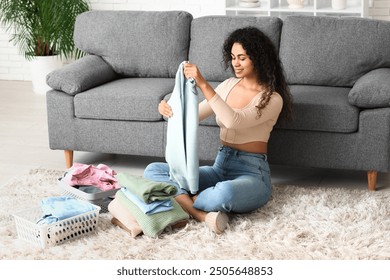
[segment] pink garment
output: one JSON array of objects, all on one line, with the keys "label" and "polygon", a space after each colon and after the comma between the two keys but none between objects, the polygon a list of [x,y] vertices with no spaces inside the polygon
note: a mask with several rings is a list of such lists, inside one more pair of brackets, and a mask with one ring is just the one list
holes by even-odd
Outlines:
[{"label": "pink garment", "polygon": [[74,163],[63,178],[64,182],[65,182],[71,186],[75,186],[77,185],[81,186],[90,185],[94,186],[104,191],[113,189],[117,189],[121,187],[115,177],[117,173],[106,165],[104,164],[100,164],[97,166],[89,165],[78,163]]}]

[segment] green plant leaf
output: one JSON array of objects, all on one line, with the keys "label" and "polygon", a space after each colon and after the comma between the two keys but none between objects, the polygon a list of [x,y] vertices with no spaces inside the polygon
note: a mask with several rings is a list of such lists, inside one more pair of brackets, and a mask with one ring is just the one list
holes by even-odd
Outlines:
[{"label": "green plant leaf", "polygon": [[10,40],[16,45],[27,60],[31,60],[35,56],[45,56],[57,54],[66,59],[72,57],[78,58],[82,56],[83,52],[77,49],[74,44],[73,37],[74,26],[77,16],[82,13],[90,10],[89,2],[85,0],[0,0],[0,22],[11,35]]}]

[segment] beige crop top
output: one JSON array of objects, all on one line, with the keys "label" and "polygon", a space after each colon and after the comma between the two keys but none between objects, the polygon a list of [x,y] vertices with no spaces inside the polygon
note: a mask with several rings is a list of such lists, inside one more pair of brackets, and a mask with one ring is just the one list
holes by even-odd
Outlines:
[{"label": "beige crop top", "polygon": [[241,79],[235,78],[229,78],[217,86],[215,90],[217,94],[208,101],[205,98],[199,105],[199,119],[200,121],[210,116],[215,112],[217,124],[220,126],[220,139],[228,143],[237,144],[241,144],[249,142],[258,141],[268,142],[272,130],[282,109],[283,103],[283,99],[278,93],[274,92],[267,106],[262,109],[262,114],[259,118],[256,106],[263,94],[260,91],[245,107],[238,109],[231,108],[226,102],[228,96],[232,89]]}]

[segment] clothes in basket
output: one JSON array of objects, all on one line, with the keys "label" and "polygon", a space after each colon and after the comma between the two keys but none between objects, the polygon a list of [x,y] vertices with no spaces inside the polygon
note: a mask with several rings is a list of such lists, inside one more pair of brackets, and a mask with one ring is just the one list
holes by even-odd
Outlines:
[{"label": "clothes in basket", "polygon": [[42,218],[37,221],[37,224],[50,224],[72,217],[91,211],[95,210],[97,208],[94,205],[84,201],[78,200],[74,198],[66,196],[59,196],[57,197],[52,197],[46,198],[41,200],[41,206],[43,214]]},{"label": "clothes in basket", "polygon": [[70,169],[68,169],[63,178],[64,182],[71,186],[94,186],[98,188],[103,191],[121,188],[115,175],[117,174],[116,171],[104,164],[100,164],[96,166],[78,163],[74,163]]}]

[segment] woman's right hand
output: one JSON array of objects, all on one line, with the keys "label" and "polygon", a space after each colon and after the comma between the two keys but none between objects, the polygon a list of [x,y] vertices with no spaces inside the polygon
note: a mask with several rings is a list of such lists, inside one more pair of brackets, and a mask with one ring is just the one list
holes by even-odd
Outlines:
[{"label": "woman's right hand", "polygon": [[164,100],[162,100],[159,104],[158,109],[159,113],[165,117],[168,118],[172,117],[173,114],[171,106]]}]

